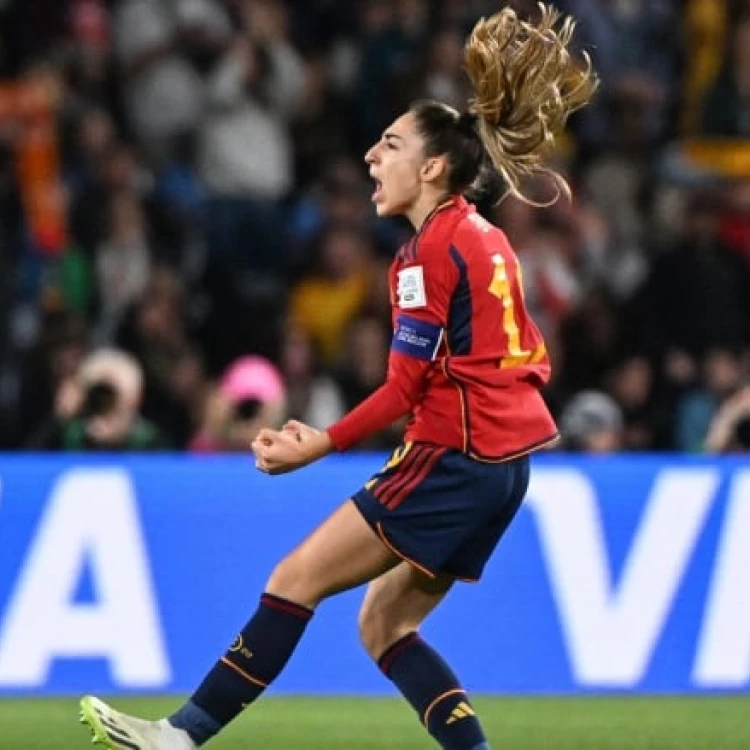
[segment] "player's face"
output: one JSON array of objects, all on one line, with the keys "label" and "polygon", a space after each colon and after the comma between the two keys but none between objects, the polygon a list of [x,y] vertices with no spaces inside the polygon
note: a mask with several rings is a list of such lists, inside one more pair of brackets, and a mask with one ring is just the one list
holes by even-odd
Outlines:
[{"label": "player's face", "polygon": [[372,146],[365,156],[365,160],[370,168],[370,175],[375,181],[375,190],[372,197],[378,216],[407,215],[420,196],[423,184],[422,172],[425,161],[422,139],[416,128],[416,121],[413,113],[407,113],[395,120],[385,131],[379,142]]}]

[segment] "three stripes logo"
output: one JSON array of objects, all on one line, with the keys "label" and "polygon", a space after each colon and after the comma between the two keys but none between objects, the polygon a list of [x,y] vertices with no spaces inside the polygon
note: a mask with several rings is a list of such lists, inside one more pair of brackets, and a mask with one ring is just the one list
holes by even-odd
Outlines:
[{"label": "three stripes logo", "polygon": [[[94,710],[110,741],[123,750],[139,750],[142,746],[136,742],[128,730],[124,727],[119,725],[109,717],[100,711],[98,707],[94,706]],[[97,742],[95,737],[94,742]]]},{"label": "three stripes logo", "polygon": [[462,719],[475,716],[476,715],[474,710],[466,701],[462,701],[454,708],[446,722],[446,726],[452,724]]}]

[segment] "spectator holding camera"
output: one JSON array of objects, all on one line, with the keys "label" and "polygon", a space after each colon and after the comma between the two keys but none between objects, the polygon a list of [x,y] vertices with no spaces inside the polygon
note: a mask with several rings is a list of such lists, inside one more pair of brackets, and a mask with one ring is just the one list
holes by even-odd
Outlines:
[{"label": "spectator holding camera", "polygon": [[103,348],[93,352],[84,359],[75,377],[62,383],[59,390],[54,415],[31,440],[30,448],[40,450],[74,451],[150,451],[168,448],[167,443],[156,426],[141,416],[139,411],[143,390],[143,375],[139,363],[127,353],[113,348]]},{"label": "spectator holding camera", "polygon": [[235,360],[224,373],[217,387],[206,399],[202,424],[189,445],[189,451],[203,453],[247,451],[260,429],[280,427],[285,416],[286,406],[285,388],[279,371],[264,357],[248,355]]}]

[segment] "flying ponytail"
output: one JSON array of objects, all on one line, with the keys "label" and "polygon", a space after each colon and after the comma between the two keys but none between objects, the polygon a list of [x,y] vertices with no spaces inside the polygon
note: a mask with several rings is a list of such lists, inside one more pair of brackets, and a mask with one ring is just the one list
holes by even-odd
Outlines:
[{"label": "flying ponytail", "polygon": [[598,81],[587,53],[575,60],[569,49],[576,22],[570,17],[563,17],[555,9],[540,3],[541,15],[537,23],[521,20],[513,9],[507,7],[498,13],[477,23],[465,47],[465,67],[474,92],[467,117],[476,117],[476,128],[489,160],[504,182],[508,192],[528,203],[534,203],[522,193],[522,181],[537,174],[547,174],[557,185],[555,200],[562,193],[570,196],[570,189],[563,176],[545,165],[544,161],[556,139],[563,131],[569,116],[588,102],[598,87]]}]

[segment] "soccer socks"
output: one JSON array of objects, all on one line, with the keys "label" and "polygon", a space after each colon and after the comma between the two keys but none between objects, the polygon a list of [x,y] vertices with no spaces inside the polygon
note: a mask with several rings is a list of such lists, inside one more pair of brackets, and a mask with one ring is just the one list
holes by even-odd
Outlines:
[{"label": "soccer socks", "polygon": [[258,609],[223,657],[213,667],[186,705],[169,717],[170,723],[177,728],[186,730],[197,745],[202,745],[261,695],[264,690],[280,673],[295,649],[313,613],[307,608],[269,594],[263,594]]},{"label": "soccer socks", "polygon": [[378,660],[378,665],[387,677],[391,679],[418,714],[426,729],[444,750],[490,750],[485,735],[465,692],[460,686],[456,677],[440,656],[414,632],[392,644]]}]

